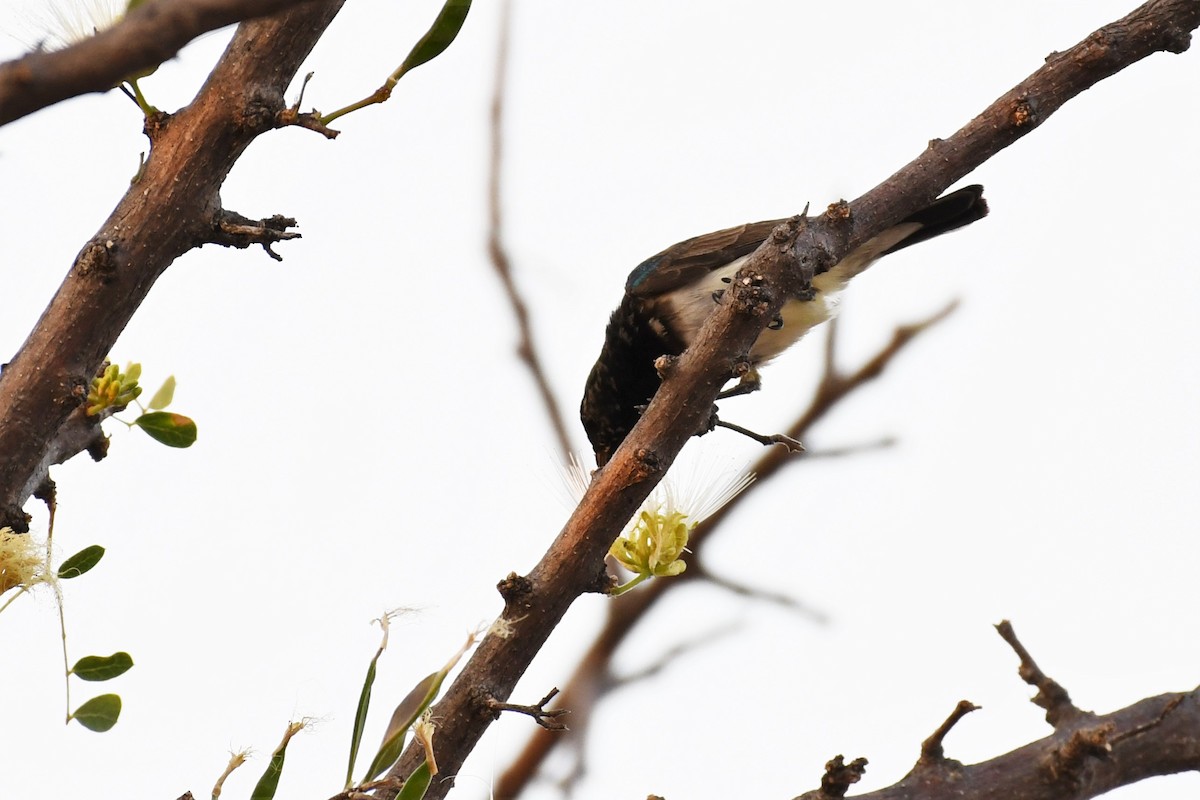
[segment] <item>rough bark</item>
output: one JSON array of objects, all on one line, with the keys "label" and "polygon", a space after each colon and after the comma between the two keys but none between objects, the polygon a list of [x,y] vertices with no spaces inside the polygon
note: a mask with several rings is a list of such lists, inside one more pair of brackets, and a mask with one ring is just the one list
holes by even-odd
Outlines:
[{"label": "rough bark", "polygon": [[[323,0],[265,19],[243,24],[193,103],[175,114],[148,118],[146,128],[153,145],[141,175],[94,237],[83,248],[58,291],[13,360],[0,371],[0,527],[27,530],[24,504],[45,479],[49,466],[73,454],[61,445],[63,435],[87,422],[79,418],[91,378],[159,276],[183,253],[209,242],[229,243],[229,223],[245,220],[222,209],[219,190],[236,161],[256,137],[278,126],[278,116],[285,110],[284,93],[300,65],[341,6],[344,0]],[[278,221],[268,220],[259,225],[263,245],[279,239]]]},{"label": "rough bark", "polygon": [[[539,564],[525,577],[511,576],[502,583],[504,633],[489,634],[432,713],[439,720],[438,759],[443,775],[454,776],[493,718],[488,702],[507,701],[515,684],[576,596],[605,587],[604,553],[694,432],[707,428],[715,395],[734,373],[740,357],[777,312],[788,293],[801,291],[817,265],[833,262],[870,237],[925,206],[976,167],[1041,124],[1066,101],[1109,76],[1155,52],[1183,52],[1190,43],[1190,32],[1200,25],[1200,4],[1192,0],[1152,0],[1122,19],[1101,28],[1065,52],[1052,54],[1044,65],[948,139],[932,141],[921,155],[853,203],[833,205],[827,213],[806,223],[786,223],[749,259],[723,307],[713,314],[693,346],[669,366],[656,397],[610,462],[596,474],[589,491]],[[420,748],[409,748],[392,774],[402,779],[425,758]],[[427,798],[443,798],[453,785],[453,778],[432,784]]]}]

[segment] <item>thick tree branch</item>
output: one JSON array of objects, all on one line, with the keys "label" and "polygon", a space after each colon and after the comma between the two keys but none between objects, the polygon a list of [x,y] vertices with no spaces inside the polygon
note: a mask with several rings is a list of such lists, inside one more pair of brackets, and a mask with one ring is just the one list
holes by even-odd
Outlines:
[{"label": "thick tree branch", "polygon": [[146,122],[153,146],[140,177],[79,256],[19,352],[0,374],[0,526],[28,529],[22,506],[45,477],[46,469],[65,455],[60,440],[64,425],[82,405],[92,376],[158,277],[180,254],[221,237],[220,222],[228,219],[220,205],[219,189],[233,165],[255,137],[275,127],[277,113],[284,108],[283,95],[297,69],[345,0],[322,0],[268,19],[243,24],[195,101],[172,117],[162,115]]},{"label": "thick tree branch", "polygon": [[153,68],[172,58],[187,44],[201,34],[238,22],[266,15],[314,0],[157,0],[140,6],[112,28],[62,50],[35,52],[0,65],[0,126],[58,102],[85,93],[108,91],[129,77]]},{"label": "thick tree branch", "polygon": [[[1007,800],[1061,800],[1065,797],[1084,800],[1146,778],[1200,769],[1200,697],[1194,692],[1153,696],[1108,715],[1079,718],[1050,736],[989,761],[967,766],[947,759],[914,771],[893,786],[856,797],[860,800]],[[834,795],[818,790],[801,795],[797,800],[826,800]]]},{"label": "thick tree branch", "polygon": [[[785,467],[820,456],[820,452],[789,453],[781,448],[771,448],[754,465],[755,482],[695,529],[688,540],[695,564],[675,579],[654,581],[610,606],[604,627],[582,659],[560,695],[559,705],[570,709],[574,718],[570,736],[582,736],[586,730],[591,709],[611,685],[609,666],[616,650],[638,623],[665,595],[698,579],[713,580],[702,561],[706,545],[735,508]],[[834,367],[833,348],[837,320],[828,325],[826,370],[808,407],[789,428],[789,435],[802,440],[811,428],[842,399],[881,375],[887,365],[920,333],[927,330],[946,316],[944,311],[922,322],[897,328],[890,343],[858,369],[845,376]],[[495,791],[497,798],[516,798],[534,776],[550,751],[567,737],[538,730],[533,732],[524,750],[498,780]],[[825,620],[823,614],[805,608],[792,599],[790,605],[820,622]],[[823,389],[836,383],[839,388],[836,392]],[[778,602],[788,604],[781,597]]]},{"label": "thick tree branch", "polygon": [[[509,638],[488,635],[432,713],[440,721],[438,760],[447,776],[454,776],[490,722],[485,697],[503,702],[576,596],[607,586],[603,556],[617,534],[674,460],[687,439],[710,418],[712,402],[741,357],[779,309],[788,293],[801,291],[818,265],[838,260],[853,247],[932,201],[955,181],[1040,124],[1065,101],[1108,76],[1160,49],[1178,53],[1188,46],[1189,31],[1200,25],[1200,4],[1193,0],[1153,0],[1118,22],[1107,26],[1064,54],[1053,55],[1045,65],[948,139],[932,141],[924,153],[863,197],[805,225],[787,222],[748,260],[722,306],[709,319],[697,340],[676,362],[646,412],[607,465],[599,471],[577,509],[545,556],[526,578],[506,580],[504,617],[509,624]],[[403,778],[425,758],[420,748],[408,750],[392,774]],[[443,798],[453,784],[453,777],[431,785],[427,798]]]},{"label": "thick tree branch", "polygon": [[[1074,709],[1056,721],[1053,735],[986,762],[968,766],[944,756],[941,740],[953,725],[976,707],[965,701],[921,747],[921,756],[911,772],[895,785],[860,796],[861,800],[994,800],[1061,800],[1065,797],[1084,800],[1146,778],[1200,769],[1200,694],[1195,691],[1150,697],[1106,716]],[[1018,641],[1006,621],[996,627],[1022,659],[1019,672],[1023,680],[1042,689],[1047,679]],[[832,792],[828,786],[830,765],[820,789],[803,794],[796,800],[825,800],[843,795],[848,784],[835,784]],[[856,759],[860,775],[866,759]],[[1055,683],[1056,692],[1065,698],[1066,692]],[[1044,707],[1040,693],[1032,702]],[[841,755],[830,764],[841,763]]]}]

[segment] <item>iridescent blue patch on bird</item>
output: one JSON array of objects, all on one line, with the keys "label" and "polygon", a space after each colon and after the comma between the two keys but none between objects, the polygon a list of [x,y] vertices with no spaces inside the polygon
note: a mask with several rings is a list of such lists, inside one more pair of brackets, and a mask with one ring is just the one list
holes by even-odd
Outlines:
[{"label": "iridescent blue patch on bird", "polygon": [[636,287],[640,284],[654,272],[658,268],[663,254],[659,254],[644,261],[633,270],[628,277],[625,287],[626,292],[633,293]]}]

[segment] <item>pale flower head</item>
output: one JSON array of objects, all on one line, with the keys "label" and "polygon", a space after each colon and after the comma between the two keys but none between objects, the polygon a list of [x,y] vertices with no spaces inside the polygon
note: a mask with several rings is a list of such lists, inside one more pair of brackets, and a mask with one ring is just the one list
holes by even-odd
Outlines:
[{"label": "pale flower head", "polygon": [[28,588],[47,581],[45,545],[37,541],[29,534],[17,534],[10,528],[0,528],[0,594],[17,587]]},{"label": "pale flower head", "polygon": [[126,12],[126,0],[2,0],[5,7],[0,30],[31,49],[61,49],[86,39],[115,25]]},{"label": "pale flower head", "polygon": [[[690,534],[698,524],[716,512],[747,487],[754,479],[753,474],[727,465],[723,466],[710,459],[670,473],[653,491],[610,549],[610,555],[636,576],[633,580],[613,590],[612,594],[620,594],[649,577],[667,577],[681,574],[687,566],[680,558],[685,551]],[[573,455],[563,473],[568,489],[578,500],[587,489],[591,476],[579,459]]]}]

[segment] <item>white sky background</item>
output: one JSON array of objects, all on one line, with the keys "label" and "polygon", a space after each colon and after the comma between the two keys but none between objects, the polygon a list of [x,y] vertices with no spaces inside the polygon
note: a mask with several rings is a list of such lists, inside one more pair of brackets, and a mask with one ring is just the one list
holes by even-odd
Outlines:
[{"label": "white sky background", "polygon": [[[850,368],[885,343],[892,329],[962,298],[962,309],[812,432],[810,450],[900,437],[892,450],[800,464],[755,495],[709,547],[707,565],[719,574],[796,597],[831,616],[828,626],[711,588],[690,586],[653,615],[619,653],[618,667],[635,671],[683,640],[713,639],[648,682],[610,696],[593,727],[581,798],[791,797],[817,785],[825,761],[837,753],[871,760],[861,791],[892,784],[910,769],[921,743],[962,698],[983,705],[947,738],[947,755],[972,763],[1050,733],[992,624],[1008,617],[1037,660],[1085,708],[1104,712],[1200,681],[1196,588],[1200,502],[1200,368],[1195,355],[1200,274],[1194,236],[1200,166],[1200,54],[1157,55],[1091,90],[967,179],[986,185],[992,216],[966,230],[888,259],[854,283],[843,304],[841,361]],[[113,425],[111,456],[98,466],[82,456],[55,471],[61,504],[55,537],[63,556],[96,542],[109,550],[96,571],[65,586],[71,657],[129,650],[137,667],[111,684],[74,684],[73,703],[107,690],[123,695],[123,719],[106,735],[64,725],[57,623],[49,595],[19,601],[0,618],[0,665],[6,678],[0,797],[205,797],[233,748],[254,747],[257,757],[228,781],[225,797],[247,797],[289,719],[314,715],[320,724],[291,743],[280,798],[324,798],[340,790],[355,699],[379,634],[368,621],[395,605],[420,608],[398,624],[382,664],[367,741],[374,745],[394,702],[501,609],[496,580],[530,568],[567,516],[554,488],[553,441],[529,378],[515,356],[516,330],[484,251],[487,112],[498,20],[494,4],[480,3],[449,52],[403,79],[391,102],[341,119],[336,143],[296,128],[261,137],[238,164],[221,194],[226,207],[250,216],[295,215],[305,238],[278,246],[286,261],[210,246],[183,256],[160,281],[113,351],[114,361],[141,360],[149,392],[170,372],[180,380],[173,409],[197,418],[201,439],[191,451],[172,451]],[[628,271],[646,256],[687,236],[860,195],[1062,49],[1133,8],[1136,0],[963,2],[521,2],[514,17],[505,164],[506,234],[550,374],[582,450],[586,443],[573,411]],[[0,359],[15,353],[77,253],[119,199],[147,146],[134,105],[116,92],[69,101],[0,130]],[[316,70],[304,102],[327,111],[371,92],[435,16],[437,1],[351,0],[302,70]],[[781,430],[807,400],[822,347],[817,334],[766,370],[763,393],[722,405],[723,416],[764,431]],[[517,691],[521,703],[565,683],[609,602],[592,596],[577,603]],[[189,102],[223,46],[227,32],[198,42],[142,84],[151,101],[168,110]],[[481,797],[533,726],[506,716],[466,763],[456,796]],[[1195,797],[1200,779],[1184,775],[1115,792],[1121,799]],[[759,448],[720,431],[687,447],[748,462]],[[0,57],[16,57],[22,46],[4,39]]]}]

